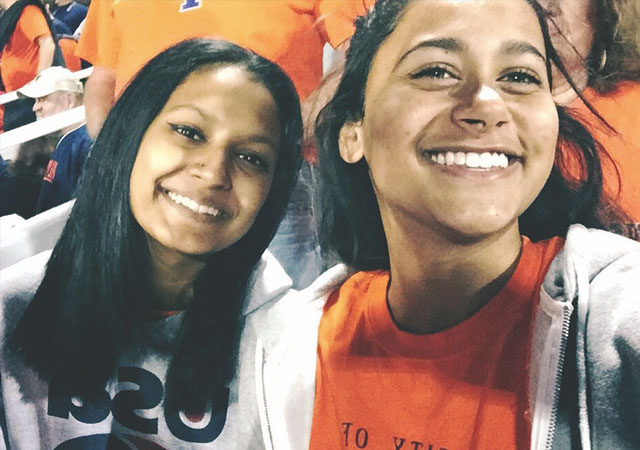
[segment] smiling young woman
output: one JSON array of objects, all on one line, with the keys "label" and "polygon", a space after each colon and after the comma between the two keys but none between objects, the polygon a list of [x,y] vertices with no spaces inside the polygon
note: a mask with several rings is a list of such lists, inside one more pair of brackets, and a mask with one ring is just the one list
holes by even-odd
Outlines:
[{"label": "smiling young woman", "polygon": [[[331,269],[297,299],[296,323],[284,329],[278,340],[264,345],[264,410],[268,412],[273,448],[384,448],[466,449],[471,448],[631,448],[640,444],[634,425],[640,418],[636,408],[624,404],[620,389],[640,395],[640,383],[625,363],[611,364],[611,356],[636,366],[639,349],[632,333],[640,316],[636,292],[640,266],[640,244],[595,228],[627,219],[601,197],[602,185],[597,146],[586,130],[553,101],[551,63],[565,70],[551,44],[543,10],[535,0],[378,0],[371,13],[357,21],[340,86],[320,117],[316,129],[319,144],[323,222],[321,230],[326,252],[357,272],[347,277],[345,265]],[[575,152],[585,173],[582,184],[565,180],[559,171],[567,152]],[[268,390],[274,380],[292,387],[284,392]]]},{"label": "smiling young woman", "polygon": [[298,97],[290,80],[276,65],[251,52],[224,41],[191,40],[168,49],[149,62],[132,81],[109,114],[88,159],[74,208],[53,253],[38,255],[2,272],[1,336],[0,448],[103,448],[130,445],[158,448],[260,448],[261,442],[253,367],[256,335],[249,324],[255,310],[283,295],[292,286],[289,278],[266,249],[284,214],[299,163],[302,128]]}]

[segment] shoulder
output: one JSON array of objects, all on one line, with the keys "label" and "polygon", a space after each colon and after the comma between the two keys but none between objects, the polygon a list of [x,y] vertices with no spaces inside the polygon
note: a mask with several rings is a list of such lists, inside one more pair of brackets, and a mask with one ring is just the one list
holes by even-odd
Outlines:
[{"label": "shoulder", "polygon": [[318,277],[310,286],[301,291],[289,290],[276,301],[272,302],[259,310],[251,319],[252,324],[264,347],[268,349],[272,346],[283,341],[284,336],[294,336],[299,335],[299,331],[306,330],[315,335],[325,302],[330,294],[343,283],[350,272],[346,265],[338,265],[329,269]]},{"label": "shoulder", "polygon": [[601,230],[589,229],[579,225],[574,225],[569,229],[563,251],[565,259],[582,268],[590,274],[590,279],[594,278],[604,270],[630,270],[635,274],[640,268],[640,243],[616,234]]},{"label": "shoulder", "polygon": [[69,132],[61,138],[55,150],[59,153],[62,152],[69,152],[74,154],[85,155],[89,152],[92,144],[92,141],[86,129],[86,125],[83,125]]},{"label": "shoulder", "polygon": [[42,20],[46,25],[46,21],[42,10],[38,6],[32,4],[25,6],[22,14],[19,21],[38,21]]},{"label": "shoulder", "polygon": [[579,317],[592,336],[602,333],[612,335],[628,335],[640,322],[640,243],[606,231],[589,229],[579,225],[574,225],[569,230],[564,247],[555,258],[547,274],[544,285],[546,291],[554,298],[562,298],[569,302],[576,298]]}]

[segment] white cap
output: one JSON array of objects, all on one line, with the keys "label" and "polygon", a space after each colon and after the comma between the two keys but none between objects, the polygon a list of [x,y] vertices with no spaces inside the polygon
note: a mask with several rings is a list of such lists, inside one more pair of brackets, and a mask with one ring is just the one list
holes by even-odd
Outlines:
[{"label": "white cap", "polygon": [[22,97],[37,98],[44,97],[56,91],[65,91],[77,93],[83,93],[83,87],[81,82],[74,76],[72,72],[65,68],[57,66],[53,66],[46,69],[39,73],[33,80],[17,90],[18,95]]}]

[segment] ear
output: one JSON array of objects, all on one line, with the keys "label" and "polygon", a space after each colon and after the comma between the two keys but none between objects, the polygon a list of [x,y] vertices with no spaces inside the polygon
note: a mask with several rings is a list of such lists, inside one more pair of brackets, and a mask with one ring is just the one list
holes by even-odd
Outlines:
[{"label": "ear", "polygon": [[359,162],[364,157],[363,148],[364,148],[362,134],[362,120],[355,122],[346,122],[342,127],[339,134],[338,144],[341,157],[346,162],[351,164]]}]

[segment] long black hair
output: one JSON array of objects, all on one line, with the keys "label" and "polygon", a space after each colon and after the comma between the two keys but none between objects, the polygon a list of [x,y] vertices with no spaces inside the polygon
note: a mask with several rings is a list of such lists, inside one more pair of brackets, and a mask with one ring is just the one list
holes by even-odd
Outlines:
[{"label": "long black hair", "polygon": [[[361,120],[364,114],[365,88],[372,62],[379,48],[393,31],[411,0],[378,0],[368,14],[356,19],[356,30],[351,40],[341,81],[335,95],[319,115],[316,126],[320,162],[319,215],[321,244],[328,258],[336,257],[359,270],[389,269],[389,258],[386,240],[376,196],[370,179],[368,165],[364,159],[354,164],[345,163],[339,155],[338,140],[340,131],[345,122]],[[534,240],[565,234],[570,224],[581,223],[590,227],[603,228],[611,222],[624,221],[625,217],[615,206],[602,201],[602,172],[599,155],[602,150],[584,127],[561,107],[557,107],[559,118],[559,141],[555,164],[550,176],[538,197],[519,219],[520,232]],[[571,84],[575,86],[550,41],[545,12],[536,0],[526,0],[536,12],[542,31],[547,56],[547,75],[551,81],[551,63],[555,64]],[[569,173],[566,168],[569,160],[578,161],[583,178],[578,182],[570,182],[561,174]]]},{"label": "long black hair", "polygon": [[144,319],[142,307],[149,293],[150,256],[144,232],[132,215],[129,200],[129,180],[142,138],[175,89],[194,71],[211,65],[236,66],[246,70],[253,79],[265,86],[274,99],[279,117],[281,141],[270,191],[253,225],[244,237],[227,249],[208,256],[206,267],[195,282],[193,298],[184,314],[167,375],[164,407],[173,410],[202,410],[218,388],[225,385],[234,375],[242,305],[252,272],[275,232],[286,208],[299,165],[302,130],[299,101],[293,84],[279,67],[254,53],[225,41],[195,39],[183,42],[159,54],[144,67],[128,86],[110,112],[87,160],[74,208],[48,263],[44,277],[31,302],[10,337],[7,347],[46,380],[61,380],[73,394],[89,396],[102,389],[114,371],[118,355],[140,342],[136,333]]}]

